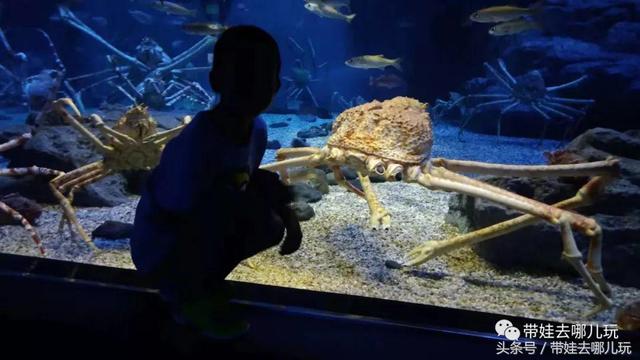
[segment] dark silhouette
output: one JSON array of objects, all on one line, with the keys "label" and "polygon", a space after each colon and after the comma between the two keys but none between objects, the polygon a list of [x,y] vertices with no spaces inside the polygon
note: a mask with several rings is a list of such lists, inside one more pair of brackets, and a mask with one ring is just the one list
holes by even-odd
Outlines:
[{"label": "dark silhouette", "polygon": [[276,42],[269,34],[253,26],[240,26],[231,28],[221,35],[214,49],[214,64],[210,74],[210,85],[220,98],[220,103],[211,110],[202,112],[164,149],[160,163],[151,173],[137,209],[134,234],[131,241],[132,257],[139,271],[152,279],[157,285],[163,298],[173,306],[175,320],[189,324],[201,331],[217,337],[242,333],[247,326],[229,315],[229,294],[224,279],[241,261],[280,243],[286,231],[286,237],[280,248],[281,255],[291,254],[299,248],[302,236],[297,218],[289,206],[293,199],[287,187],[280,182],[277,174],[259,169],[267,142],[267,128],[259,114],[267,108],[280,87],[280,53]]}]

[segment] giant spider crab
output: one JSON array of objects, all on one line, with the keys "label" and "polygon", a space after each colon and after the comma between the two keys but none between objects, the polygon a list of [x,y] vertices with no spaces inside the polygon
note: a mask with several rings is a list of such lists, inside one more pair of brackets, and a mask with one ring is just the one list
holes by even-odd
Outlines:
[{"label": "giant spider crab", "polygon": [[[59,97],[61,93],[64,97],[72,97],[82,107],[80,98],[66,77],[67,70],[59,56],[51,37],[44,30],[36,28],[35,31],[42,35],[51,51],[56,67],[56,69],[42,69],[38,74],[27,76],[23,74],[24,70],[19,66],[15,69],[10,70],[9,67],[0,64],[0,73],[3,83],[0,87],[0,101],[8,103],[15,102],[22,103],[24,98],[30,111],[37,113],[38,117],[47,114],[51,108],[51,102]],[[2,29],[0,29],[0,44],[3,44],[7,52],[19,63],[24,63],[28,61],[28,56],[24,53],[14,51],[6,38]]]},{"label": "giant spider crab", "polygon": [[[38,233],[27,219],[18,212],[5,203],[0,200],[0,212],[4,212],[20,223],[29,233],[41,254],[45,256],[45,251],[41,243],[41,239]],[[0,176],[25,176],[29,175],[40,176],[57,177],[63,175],[64,172],[41,167],[31,166],[33,167],[0,169]],[[0,153],[20,146],[29,140],[33,136],[29,133],[26,133],[5,143],[0,145]]]},{"label": "giant spider crab", "polygon": [[[498,105],[502,106],[498,120],[498,135],[500,137],[502,116],[520,105],[528,106],[543,118],[544,122],[541,139],[543,139],[553,116],[562,118],[569,121],[574,122],[580,117],[586,115],[585,110],[575,108],[569,105],[580,106],[587,106],[593,104],[596,100],[588,99],[576,99],[556,96],[554,93],[561,90],[577,86],[587,79],[586,75],[570,82],[555,86],[546,86],[544,79],[539,71],[532,71],[522,76],[516,78],[510,72],[502,59],[498,59],[499,71],[490,64],[485,62],[484,66],[489,72],[507,92],[502,94],[473,94],[461,97],[451,103],[449,107],[455,106],[468,99],[482,99],[491,100],[476,105],[471,108],[471,115],[481,108]],[[466,116],[461,131],[468,123],[472,116]]]},{"label": "giant spider crab", "polygon": [[282,77],[288,84],[286,91],[286,95],[287,105],[290,110],[294,109],[296,103],[300,101],[300,96],[306,93],[308,97],[317,109],[319,106],[317,99],[310,87],[312,83],[321,81],[317,77],[319,71],[327,65],[326,62],[319,64],[317,62],[317,56],[315,48],[310,38],[307,39],[307,49],[301,46],[293,37],[289,37],[289,41],[295,51],[298,52],[298,56],[294,61],[294,65],[291,70],[291,76],[286,76]]},{"label": "giant spider crab", "polygon": [[188,62],[196,55],[211,46],[215,39],[209,36],[205,37],[184,52],[172,58],[154,41],[149,38],[144,38],[136,49],[136,55],[132,56],[118,49],[77,18],[73,12],[65,6],[59,6],[59,13],[61,20],[96,40],[114,54],[106,57],[110,68],[93,73],[77,76],[68,80],[75,81],[101,76],[105,77],[80,89],[80,94],[90,89],[103,84],[109,84],[133,103],[144,103],[154,108],[171,107],[179,101],[184,100],[204,106],[209,106],[215,99],[198,82],[189,80],[184,74],[188,72],[199,71],[205,71],[209,69],[196,67],[178,68]]},{"label": "giant spider crab", "polygon": [[[93,124],[108,141],[103,142],[82,124],[82,114],[70,98],[63,98],[54,102],[54,109],[63,119],[91,142],[99,153],[103,155],[102,160],[86,165],[67,173],[63,173],[57,176],[50,182],[50,186],[63,211],[63,216],[60,223],[61,230],[66,218],[72,231],[75,230],[85,242],[92,245],[91,239],[79,223],[72,205],[74,192],[83,187],[115,173],[128,170],[150,170],[159,163],[161,153],[167,143],[181,132],[184,127],[190,122],[191,117],[187,116],[182,119],[182,124],[170,130],[159,132],[155,121],[144,105],[134,105],[119,119],[113,128],[107,126],[98,114],[93,114],[89,117]],[[67,107],[71,109],[72,113],[67,112]]]},{"label": "giant spider crab", "polygon": [[[391,220],[390,215],[376,198],[369,176],[375,174],[383,176],[388,180],[419,184],[431,190],[441,190],[461,193],[502,204],[526,214],[521,217],[444,241],[429,241],[411,250],[405,263],[387,262],[387,266],[401,268],[418,265],[456,249],[512,232],[527,225],[544,220],[560,227],[563,246],[563,258],[571,264],[583,278],[596,297],[598,306],[592,313],[611,307],[612,303],[608,296],[611,290],[603,275],[601,262],[602,230],[594,220],[570,211],[570,209],[589,204],[610,180],[617,175],[618,161],[614,159],[603,161],[571,165],[535,166],[520,166],[451,160],[440,158],[429,159],[434,137],[426,105],[414,99],[399,97],[385,102],[374,101],[345,111],[334,122],[331,136],[324,148],[298,148],[280,149],[277,153],[277,162],[264,165],[263,169],[279,172],[283,179],[287,182],[289,169],[296,167],[315,167],[325,165],[333,169],[340,184],[366,199],[371,213],[370,224],[373,228],[389,228]],[[456,172],[500,175],[505,176],[595,176],[574,197],[553,205],[548,205],[459,174]],[[582,264],[582,256],[575,242],[572,229],[579,231],[591,239],[587,264]],[[353,167],[357,172],[363,192],[346,182],[339,169],[342,165]]]}]

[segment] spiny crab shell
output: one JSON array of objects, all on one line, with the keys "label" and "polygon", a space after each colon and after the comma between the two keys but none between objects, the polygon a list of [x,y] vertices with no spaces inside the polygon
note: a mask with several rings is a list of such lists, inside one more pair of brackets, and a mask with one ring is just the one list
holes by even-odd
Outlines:
[{"label": "spiny crab shell", "polygon": [[147,137],[156,133],[157,131],[157,124],[149,112],[147,107],[143,105],[134,105],[119,119],[113,129],[127,135],[135,140],[141,141]]},{"label": "spiny crab shell", "polygon": [[405,167],[422,165],[430,156],[433,143],[433,136],[431,119],[427,111],[428,105],[412,98],[398,97],[383,102],[375,101],[346,110],[335,121],[332,128],[332,134],[326,144],[330,151],[331,147],[359,152],[371,158],[376,157],[383,162],[385,167],[394,164],[399,164]]}]

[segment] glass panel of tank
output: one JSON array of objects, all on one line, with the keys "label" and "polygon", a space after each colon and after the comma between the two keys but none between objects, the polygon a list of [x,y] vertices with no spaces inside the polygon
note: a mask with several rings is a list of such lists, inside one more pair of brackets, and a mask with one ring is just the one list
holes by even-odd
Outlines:
[{"label": "glass panel of tank", "polygon": [[229,279],[561,321],[613,322],[624,305],[640,300],[640,279],[636,265],[640,259],[640,133],[637,119],[640,114],[640,4],[631,0],[568,1],[437,1],[327,0],[43,1],[2,0],[0,6],[0,250],[4,252],[133,269],[127,242],[144,177],[158,160],[164,145],[180,132],[197,112],[217,104],[207,80],[213,45],[227,26],[254,23],[275,36],[282,52],[282,88],[264,117],[269,127],[269,142],[263,165],[294,186],[305,239],[301,250],[287,258],[268,250],[235,269]]}]

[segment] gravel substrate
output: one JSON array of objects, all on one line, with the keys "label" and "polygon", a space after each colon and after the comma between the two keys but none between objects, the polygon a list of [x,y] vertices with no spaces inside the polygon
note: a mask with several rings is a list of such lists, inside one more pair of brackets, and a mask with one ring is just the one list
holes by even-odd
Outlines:
[{"label": "gravel substrate", "polygon": [[[335,185],[320,203],[312,204],[317,216],[302,224],[305,237],[301,250],[288,257],[279,256],[275,248],[255,257],[256,270],[240,265],[228,278],[235,280],[404,301],[557,321],[581,321],[585,313],[593,307],[592,295],[579,278],[564,279],[557,276],[532,276],[524,273],[497,271],[467,248],[433,260],[410,271],[389,270],[384,265],[385,260],[402,260],[405,253],[422,242],[442,240],[456,234],[456,230],[444,223],[450,194],[430,191],[413,184],[384,183],[373,185],[380,199],[392,215],[392,229],[373,231],[368,228],[368,208],[365,201]],[[548,141],[540,148],[535,140],[503,138],[498,145],[495,137],[466,133],[464,144],[458,141],[456,127],[437,125],[434,156],[497,162],[529,164],[543,163],[542,151],[556,148],[558,143]],[[59,213],[55,207],[46,207],[37,227],[50,258],[126,268],[133,268],[129,253],[128,241],[95,241],[103,251],[94,255],[76,238],[70,237],[67,229],[61,236],[58,232]],[[77,210],[83,226],[90,231],[106,220],[132,222],[138,198],[132,197],[128,203],[112,208],[86,208]],[[38,252],[23,228],[16,226],[0,226],[0,252],[37,256]],[[287,128],[269,129],[271,137],[286,146],[298,130],[323,123],[302,123],[294,119]],[[640,289],[613,286],[616,307],[640,297]],[[614,322],[614,309],[600,314],[595,320],[604,323]],[[309,141],[312,146],[321,146],[327,138],[316,138]],[[267,122],[283,121],[287,117],[267,115]],[[272,160],[274,152],[268,151],[264,162]]]}]

